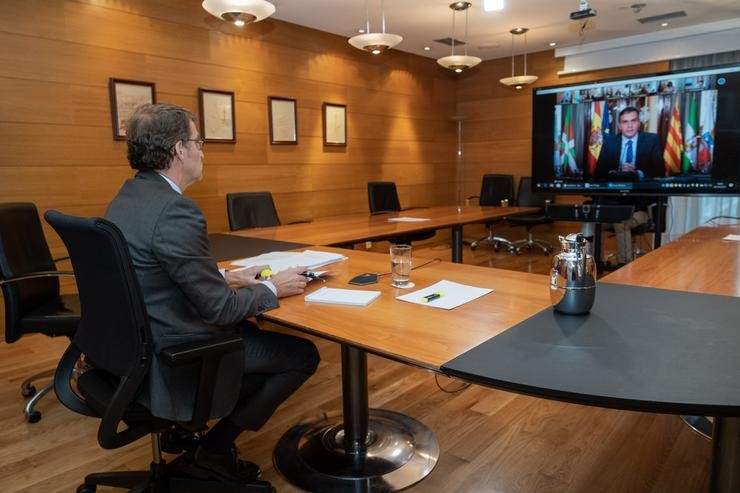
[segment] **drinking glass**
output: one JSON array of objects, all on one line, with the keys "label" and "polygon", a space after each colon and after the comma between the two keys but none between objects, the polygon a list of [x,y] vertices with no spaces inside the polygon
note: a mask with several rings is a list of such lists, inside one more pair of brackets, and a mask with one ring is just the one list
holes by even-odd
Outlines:
[{"label": "drinking glass", "polygon": [[405,288],[411,286],[410,276],[412,265],[412,245],[392,245],[390,248],[391,272],[392,280],[391,285],[398,288]]}]

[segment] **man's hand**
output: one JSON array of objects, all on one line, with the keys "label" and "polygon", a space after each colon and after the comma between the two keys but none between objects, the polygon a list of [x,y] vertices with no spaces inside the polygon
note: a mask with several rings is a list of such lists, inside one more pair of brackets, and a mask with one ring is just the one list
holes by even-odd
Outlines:
[{"label": "man's hand", "polygon": [[276,288],[278,298],[286,297],[303,293],[303,292],[308,281],[307,277],[300,275],[300,273],[306,271],[306,267],[294,267],[274,274],[272,278],[270,279]]},{"label": "man's hand", "polygon": [[266,264],[259,266],[254,266],[235,271],[226,271],[225,278],[228,285],[239,287],[244,287],[253,286],[259,283],[261,280],[258,276],[262,270],[269,268]]},{"label": "man's hand", "polygon": [[620,172],[623,173],[631,173],[636,174],[637,172],[635,164],[631,163],[622,163],[620,167]]}]

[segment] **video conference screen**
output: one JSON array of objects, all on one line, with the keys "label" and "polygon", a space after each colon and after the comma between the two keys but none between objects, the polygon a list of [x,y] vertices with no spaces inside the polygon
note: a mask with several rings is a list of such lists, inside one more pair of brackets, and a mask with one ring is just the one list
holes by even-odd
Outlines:
[{"label": "video conference screen", "polygon": [[536,89],[533,94],[533,150],[532,173],[534,190],[594,195],[635,193],[643,195],[664,194],[738,194],[740,190],[740,65],[730,66]]}]

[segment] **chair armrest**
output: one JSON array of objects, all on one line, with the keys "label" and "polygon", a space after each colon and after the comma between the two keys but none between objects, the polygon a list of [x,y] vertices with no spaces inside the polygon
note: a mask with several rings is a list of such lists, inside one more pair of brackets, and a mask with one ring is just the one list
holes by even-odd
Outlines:
[{"label": "chair armrest", "polygon": [[182,366],[207,357],[218,357],[219,359],[225,354],[233,351],[237,351],[243,347],[243,340],[240,336],[233,334],[226,335],[201,341],[188,342],[176,345],[165,348],[160,351],[160,355],[167,364],[173,367]]},{"label": "chair armrest", "polygon": [[[189,425],[198,428],[203,427],[210,418],[212,405],[216,387],[216,383],[222,361],[227,354],[244,350],[244,341],[239,335],[232,333],[203,340],[179,344],[162,349],[159,354],[164,363],[172,367],[176,367],[191,364],[199,365],[199,372],[198,383],[194,399],[193,412]],[[240,386],[236,385],[235,392],[239,391]]]},{"label": "chair armrest", "polygon": [[41,271],[8,278],[6,279],[0,279],[0,285],[30,279],[48,277],[53,277],[74,276],[74,273],[71,271]]}]

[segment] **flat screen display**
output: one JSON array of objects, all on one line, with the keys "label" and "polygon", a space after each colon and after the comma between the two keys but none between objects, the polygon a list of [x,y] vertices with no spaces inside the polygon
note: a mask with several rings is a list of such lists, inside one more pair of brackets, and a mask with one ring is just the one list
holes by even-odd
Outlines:
[{"label": "flat screen display", "polygon": [[740,65],[624,78],[535,89],[533,93],[533,152],[532,173],[534,190],[593,195],[610,194],[740,194]]}]

